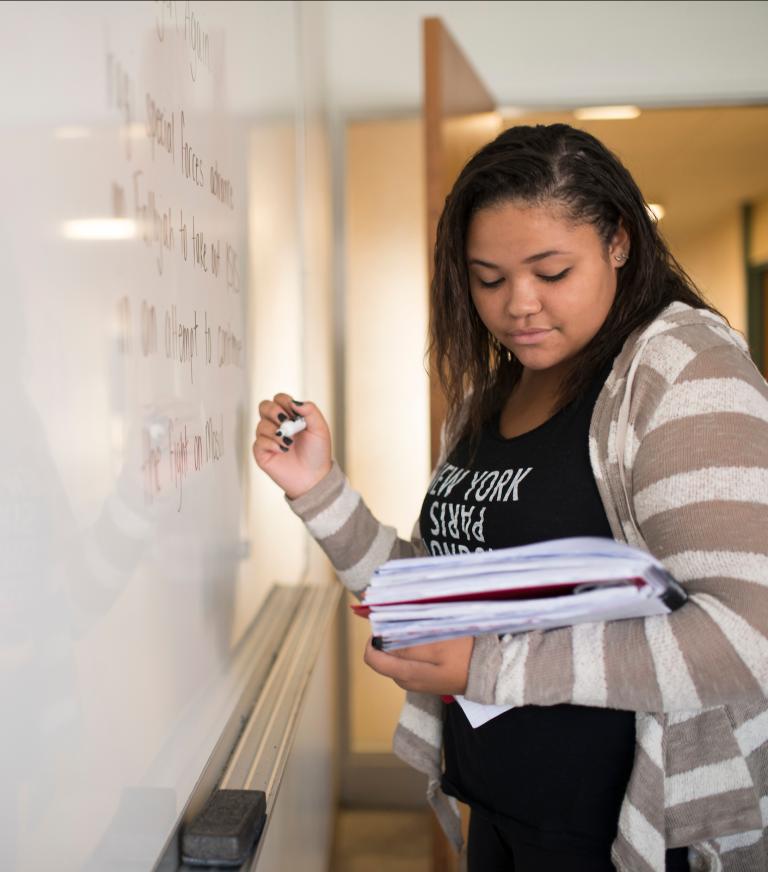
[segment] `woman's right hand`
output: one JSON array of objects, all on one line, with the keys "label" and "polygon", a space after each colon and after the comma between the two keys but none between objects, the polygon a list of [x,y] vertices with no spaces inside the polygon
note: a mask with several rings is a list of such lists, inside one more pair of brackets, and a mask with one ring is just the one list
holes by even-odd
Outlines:
[{"label": "woman's right hand", "polygon": [[[328,474],[332,466],[331,441],[329,428],[319,409],[311,402],[297,403],[286,393],[279,393],[271,400],[264,400],[259,405],[260,420],[257,427],[253,453],[257,465],[292,499],[303,495]],[[277,432],[284,421],[295,418],[298,414],[306,420],[307,428],[291,437],[279,437]]]}]

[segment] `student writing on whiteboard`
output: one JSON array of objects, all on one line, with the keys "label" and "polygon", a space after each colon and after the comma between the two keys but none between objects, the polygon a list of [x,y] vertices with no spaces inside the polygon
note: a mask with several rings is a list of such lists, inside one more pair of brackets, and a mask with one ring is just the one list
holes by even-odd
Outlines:
[{"label": "student writing on whiteboard", "polygon": [[[768,869],[764,831],[768,782],[768,387],[750,360],[743,340],[704,300],[669,252],[639,189],[620,161],[592,136],[564,125],[510,128],[476,154],[462,170],[448,198],[438,227],[432,295],[431,345],[448,402],[444,449],[410,542],[375,520],[332,459],[329,430],[317,407],[282,394],[262,403],[254,448],[256,462],[286,493],[289,503],[326,551],[347,587],[362,594],[375,568],[389,558],[496,548],[577,535],[607,536],[649,550],[685,585],[690,600],[672,615],[576,626],[548,631],[461,639],[387,653],[366,648],[367,663],[409,691],[395,738],[396,753],[429,776],[429,799],[454,842],[462,841],[452,796],[471,805],[467,863],[471,872],[746,870]],[[445,693],[511,708],[474,730],[459,706],[440,701]],[[283,420],[301,414],[308,426],[293,439],[276,435]]]}]

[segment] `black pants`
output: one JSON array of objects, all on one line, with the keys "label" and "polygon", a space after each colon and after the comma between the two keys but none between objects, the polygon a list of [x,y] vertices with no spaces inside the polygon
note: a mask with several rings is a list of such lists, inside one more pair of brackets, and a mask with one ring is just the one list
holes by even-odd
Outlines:
[{"label": "black pants", "polygon": [[[492,823],[481,815],[472,811],[470,818],[468,846],[468,872],[567,872],[614,872],[609,849],[598,853],[565,851],[557,848],[551,849],[534,844],[528,844]],[[666,854],[666,872],[689,872],[687,857],[687,848],[669,849]]]}]

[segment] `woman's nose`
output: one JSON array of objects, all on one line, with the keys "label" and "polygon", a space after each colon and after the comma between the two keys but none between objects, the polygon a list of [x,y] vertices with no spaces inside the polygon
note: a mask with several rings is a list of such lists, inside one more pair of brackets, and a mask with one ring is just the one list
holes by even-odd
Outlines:
[{"label": "woman's nose", "polygon": [[506,303],[507,314],[514,318],[519,318],[538,313],[541,309],[541,302],[534,288],[528,282],[518,282],[508,284],[509,291]]}]

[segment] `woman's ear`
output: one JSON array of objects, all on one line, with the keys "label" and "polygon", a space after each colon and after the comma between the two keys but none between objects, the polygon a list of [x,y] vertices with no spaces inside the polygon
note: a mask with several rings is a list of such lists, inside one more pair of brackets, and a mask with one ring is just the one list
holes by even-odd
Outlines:
[{"label": "woman's ear", "polygon": [[622,219],[620,217],[618,226],[609,244],[609,258],[616,266],[621,266],[626,262],[629,257],[630,251],[630,237]]}]

